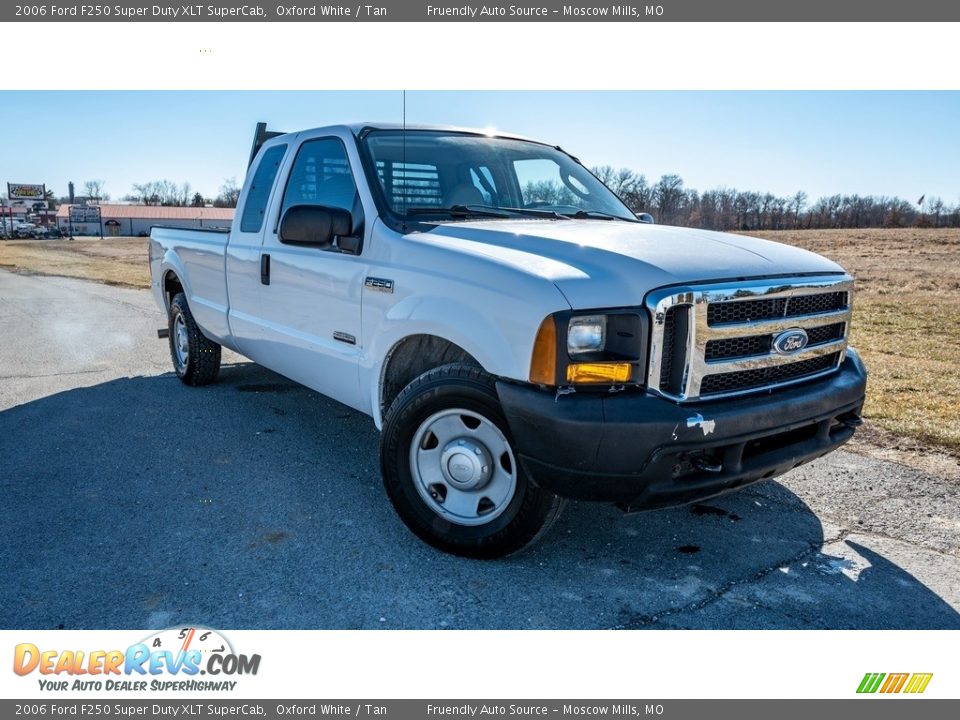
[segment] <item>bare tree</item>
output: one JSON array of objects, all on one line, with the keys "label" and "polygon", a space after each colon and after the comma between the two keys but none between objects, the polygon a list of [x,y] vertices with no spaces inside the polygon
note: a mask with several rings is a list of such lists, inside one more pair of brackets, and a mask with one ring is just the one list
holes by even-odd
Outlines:
[{"label": "bare tree", "polygon": [[83,184],[85,195],[93,202],[98,203],[105,200],[109,200],[110,196],[105,191],[105,181],[101,179],[96,179],[92,180],[86,180]]},{"label": "bare tree", "polygon": [[935,228],[940,227],[940,222],[941,216],[946,211],[946,206],[941,197],[935,197],[930,199],[928,204],[929,212],[933,217],[933,225]]},{"label": "bare tree", "polygon": [[678,175],[663,175],[653,189],[653,206],[657,209],[659,222],[669,223],[676,221],[676,215],[681,203],[684,194],[683,181]]},{"label": "bare tree", "polygon": [[613,179],[615,172],[612,166],[606,165],[608,166],[598,166],[591,168],[591,172],[609,188],[613,189]]},{"label": "bare tree", "polygon": [[649,191],[645,176],[638,174],[627,168],[616,170],[610,166],[600,166],[592,169],[593,173],[609,188],[623,199],[628,206],[636,212],[649,208]]},{"label": "bare tree", "polygon": [[188,205],[192,197],[192,190],[189,182],[179,183],[164,179],[151,181],[143,183],[135,183],[132,187],[133,193],[129,197],[147,205],[182,206]]},{"label": "bare tree", "polygon": [[800,228],[800,215],[806,206],[808,198],[807,194],[803,191],[799,191],[794,194],[790,200],[790,209],[793,216],[793,224],[795,228]]},{"label": "bare tree", "polygon": [[161,200],[156,180],[143,183],[135,183],[132,187],[133,192],[131,197],[135,198],[141,203],[147,205],[159,205]]},{"label": "bare tree", "polygon": [[235,177],[226,178],[220,189],[220,193],[213,203],[215,207],[223,207],[236,208],[241,191],[241,187],[239,186]]},{"label": "bare tree", "polygon": [[191,197],[191,186],[189,182],[183,182],[176,190],[174,194],[174,204],[178,206],[184,206],[188,205]]}]

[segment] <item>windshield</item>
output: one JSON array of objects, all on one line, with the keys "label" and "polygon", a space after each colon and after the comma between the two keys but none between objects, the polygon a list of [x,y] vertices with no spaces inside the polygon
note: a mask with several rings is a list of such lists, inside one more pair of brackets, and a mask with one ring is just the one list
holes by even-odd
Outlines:
[{"label": "windshield", "polygon": [[382,199],[394,214],[404,218],[514,217],[519,216],[564,218],[571,217],[636,221],[636,217],[617,197],[586,169],[563,152],[542,144],[520,140],[437,131],[391,131],[372,131],[363,141],[376,170]]}]

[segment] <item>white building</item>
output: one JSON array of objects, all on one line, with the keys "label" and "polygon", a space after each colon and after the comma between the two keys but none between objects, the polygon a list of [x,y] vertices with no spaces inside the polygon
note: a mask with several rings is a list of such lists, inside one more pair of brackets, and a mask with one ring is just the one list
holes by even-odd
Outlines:
[{"label": "white building", "polygon": [[71,228],[69,209],[72,205],[64,204],[57,209],[56,219],[58,228],[65,234],[106,236],[140,236],[149,234],[151,226],[163,225],[187,228],[230,228],[235,212],[233,208],[152,206],[117,204],[99,204],[101,222],[73,223]]}]

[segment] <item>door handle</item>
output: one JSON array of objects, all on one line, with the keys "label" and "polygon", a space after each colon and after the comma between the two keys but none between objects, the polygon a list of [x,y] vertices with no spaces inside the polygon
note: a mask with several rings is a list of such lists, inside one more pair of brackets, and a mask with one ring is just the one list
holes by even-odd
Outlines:
[{"label": "door handle", "polygon": [[262,254],[260,261],[260,279],[262,285],[270,285],[270,254]]}]

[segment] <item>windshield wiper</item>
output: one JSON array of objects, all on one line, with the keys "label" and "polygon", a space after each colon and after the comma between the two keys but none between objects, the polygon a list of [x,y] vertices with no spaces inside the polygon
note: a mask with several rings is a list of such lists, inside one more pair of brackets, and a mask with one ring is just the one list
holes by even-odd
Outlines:
[{"label": "windshield wiper", "polygon": [[569,217],[552,210],[546,210],[526,208],[506,207],[478,204],[457,204],[447,207],[434,207],[426,206],[407,208],[406,215],[448,214],[455,217],[468,217],[473,216],[507,218],[512,217],[539,217],[555,219],[569,219]]},{"label": "windshield wiper", "polygon": [[579,209],[576,213],[564,214],[565,217],[579,219],[617,220],[628,222],[638,222],[616,215],[600,211]]},{"label": "windshield wiper", "polygon": [[508,207],[502,207],[498,206],[498,209],[509,212],[517,216],[538,217],[557,219],[570,219],[565,215],[553,210],[534,208]]},{"label": "windshield wiper", "polygon": [[508,212],[500,212],[498,208],[469,205],[471,206],[457,204],[448,207],[440,206],[426,206],[410,207],[405,210],[405,215],[410,216],[418,215],[441,214],[464,217],[473,216],[481,216],[507,218],[511,216]]}]

